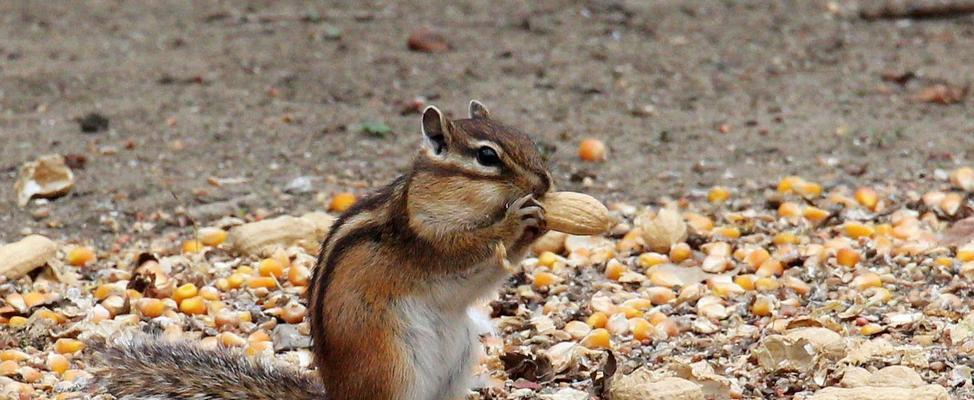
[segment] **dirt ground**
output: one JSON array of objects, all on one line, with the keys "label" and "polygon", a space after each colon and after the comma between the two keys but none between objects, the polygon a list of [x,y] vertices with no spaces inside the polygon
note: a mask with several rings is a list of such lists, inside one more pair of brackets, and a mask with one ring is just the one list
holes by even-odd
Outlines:
[{"label": "dirt ground", "polygon": [[[327,2],[273,1],[212,2],[98,1],[79,3],[8,1],[0,4],[0,242],[13,241],[29,230],[61,240],[86,241],[104,249],[114,235],[113,223],[123,232],[135,220],[159,211],[172,214],[218,201],[243,198],[228,209],[235,213],[262,207],[272,212],[317,210],[332,192],[364,189],[390,180],[409,163],[419,136],[419,114],[402,111],[416,96],[460,116],[471,98],[483,100],[497,117],[522,128],[551,150],[551,165],[560,187],[590,192],[606,199],[650,204],[663,196],[689,196],[718,183],[739,190],[757,190],[788,174],[800,174],[830,185],[880,180],[905,181],[974,159],[974,132],[969,103],[942,105],[917,101],[918,92],[939,81],[962,86],[974,80],[974,19],[866,22],[855,17],[856,3],[813,1],[593,1],[498,2],[358,1]],[[45,204],[15,205],[13,187],[20,164],[47,153],[82,155],[87,160],[70,195]],[[442,30],[453,49],[433,54],[409,51],[406,37],[421,26]],[[588,136],[604,140],[610,149],[608,162],[594,164],[578,161],[577,143]],[[91,113],[108,117],[108,130],[83,134],[77,119]],[[392,130],[382,138],[363,134],[362,123],[385,122]],[[312,186],[284,193],[291,180],[308,176]],[[155,233],[175,226],[156,225]]]}]

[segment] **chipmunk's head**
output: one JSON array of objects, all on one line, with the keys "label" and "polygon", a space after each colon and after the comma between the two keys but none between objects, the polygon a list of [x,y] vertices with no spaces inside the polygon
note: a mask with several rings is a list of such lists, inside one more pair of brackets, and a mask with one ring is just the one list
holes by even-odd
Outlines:
[{"label": "chipmunk's head", "polygon": [[417,218],[443,225],[441,229],[463,229],[480,227],[495,222],[511,202],[527,194],[539,197],[553,188],[551,177],[535,143],[526,134],[493,119],[484,105],[472,100],[469,106],[469,118],[450,120],[436,107],[427,107],[422,116],[422,144],[414,165],[409,192],[411,214]]}]

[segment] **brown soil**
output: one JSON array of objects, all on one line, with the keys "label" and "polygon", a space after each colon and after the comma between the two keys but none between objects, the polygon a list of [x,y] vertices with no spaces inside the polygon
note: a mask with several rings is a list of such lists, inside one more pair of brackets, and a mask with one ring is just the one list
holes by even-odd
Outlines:
[{"label": "brown soil", "polygon": [[[319,201],[337,190],[362,190],[389,180],[407,165],[418,140],[419,115],[401,112],[405,104],[419,95],[458,116],[472,97],[484,101],[499,118],[522,128],[553,150],[551,161],[559,186],[635,203],[650,203],[664,195],[687,196],[716,184],[744,190],[758,189],[787,174],[798,174],[831,185],[883,180],[906,182],[974,159],[974,133],[969,104],[941,105],[917,101],[917,93],[940,80],[962,86],[974,80],[974,25],[971,18],[907,22],[858,20],[849,4],[831,12],[826,1],[705,1],[491,2],[334,2],[206,2],[108,1],[79,4],[15,1],[0,3],[0,242],[12,241],[28,230],[67,240],[91,241],[104,249],[113,235],[112,220],[124,231],[137,218],[254,193],[253,200],[232,208],[296,212],[323,207]],[[74,192],[49,204],[17,208],[12,190],[19,164],[51,152],[87,157]],[[427,26],[443,31],[452,49],[441,53],[413,52],[406,47],[410,31]],[[576,145],[584,137],[602,138],[610,149],[608,162],[590,165],[577,160]],[[83,134],[76,119],[94,112],[110,119],[107,131]],[[311,193],[283,194],[292,178],[313,176]],[[392,129],[386,137],[371,137],[360,130],[361,123],[382,121]],[[902,84],[882,79],[884,73],[916,75]],[[210,178],[246,178],[217,188],[206,181]],[[178,223],[174,217],[155,227],[156,233]]]}]

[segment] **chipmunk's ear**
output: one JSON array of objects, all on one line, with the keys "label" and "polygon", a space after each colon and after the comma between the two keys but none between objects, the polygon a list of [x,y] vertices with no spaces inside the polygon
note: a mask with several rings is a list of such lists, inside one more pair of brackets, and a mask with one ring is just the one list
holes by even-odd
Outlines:
[{"label": "chipmunk's ear", "polygon": [[440,155],[446,150],[450,143],[450,133],[451,125],[442,112],[434,106],[428,106],[424,111],[422,117],[422,130],[424,138],[424,146],[428,146],[434,154]]},{"label": "chipmunk's ear", "polygon": [[469,117],[473,119],[485,119],[489,118],[489,112],[483,104],[476,100],[471,100],[469,106]]}]

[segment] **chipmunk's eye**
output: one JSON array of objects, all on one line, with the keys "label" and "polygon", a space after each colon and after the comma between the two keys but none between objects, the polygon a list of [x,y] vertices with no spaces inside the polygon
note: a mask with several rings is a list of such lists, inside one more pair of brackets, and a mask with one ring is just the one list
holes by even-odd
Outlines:
[{"label": "chipmunk's eye", "polygon": [[498,155],[494,149],[490,147],[486,146],[481,146],[477,151],[476,158],[478,162],[482,165],[490,167],[500,165],[501,161]]}]

